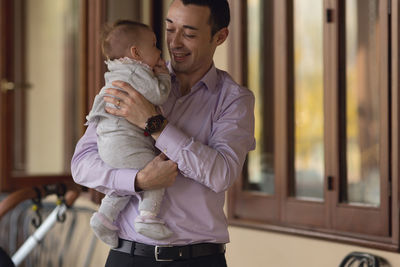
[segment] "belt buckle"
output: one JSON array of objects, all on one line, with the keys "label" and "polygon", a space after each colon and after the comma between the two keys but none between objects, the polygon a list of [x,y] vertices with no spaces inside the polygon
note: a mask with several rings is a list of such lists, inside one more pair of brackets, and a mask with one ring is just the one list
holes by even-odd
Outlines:
[{"label": "belt buckle", "polygon": [[155,248],[155,260],[158,261],[162,262],[163,261],[173,261],[173,259],[160,259],[158,258],[159,250],[160,247],[174,247],[171,245],[156,245]]}]

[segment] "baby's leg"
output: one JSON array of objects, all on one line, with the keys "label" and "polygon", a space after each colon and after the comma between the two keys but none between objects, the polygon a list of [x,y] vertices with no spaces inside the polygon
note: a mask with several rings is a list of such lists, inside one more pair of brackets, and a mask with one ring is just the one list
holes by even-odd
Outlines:
[{"label": "baby's leg", "polygon": [[162,220],[156,217],[159,212],[165,189],[160,189],[158,190],[150,190],[144,192],[142,201],[139,204],[139,208],[140,214],[135,220],[135,224],[134,224],[136,232],[153,239],[159,240],[169,238],[173,233],[165,224]]},{"label": "baby's leg", "polygon": [[121,197],[117,197],[111,196],[106,195],[103,199],[98,211],[94,213],[90,220],[90,224],[96,236],[104,242],[109,245],[113,248],[118,246],[118,229],[113,223],[117,218],[121,210],[124,209],[130,198],[130,196]]}]

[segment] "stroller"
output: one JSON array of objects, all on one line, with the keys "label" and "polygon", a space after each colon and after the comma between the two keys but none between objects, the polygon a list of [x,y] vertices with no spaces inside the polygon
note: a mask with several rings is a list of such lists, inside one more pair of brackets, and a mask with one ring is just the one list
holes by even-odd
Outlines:
[{"label": "stroller", "polygon": [[15,207],[20,203],[25,200],[32,198],[34,204],[34,208],[40,205],[41,196],[46,196],[52,194],[56,194],[58,197],[56,206],[43,222],[40,216],[38,221],[33,221],[33,222],[37,228],[34,232],[11,257],[0,246],[0,266],[5,267],[12,267],[19,266],[23,261],[53,227],[57,221],[62,222],[65,220],[65,215],[68,207],[73,204],[79,195],[79,190],[73,186],[72,189],[67,192],[65,185],[61,184],[49,186],[43,186],[43,188],[22,189],[11,194],[2,201],[0,207],[0,217]]}]

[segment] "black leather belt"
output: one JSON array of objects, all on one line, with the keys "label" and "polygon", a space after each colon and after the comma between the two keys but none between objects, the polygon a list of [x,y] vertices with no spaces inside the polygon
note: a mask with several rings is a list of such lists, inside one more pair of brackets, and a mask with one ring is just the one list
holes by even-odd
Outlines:
[{"label": "black leather belt", "polygon": [[112,249],[114,250],[130,254],[131,255],[141,256],[154,258],[157,261],[167,261],[182,260],[199,257],[212,255],[217,254],[221,254],[225,252],[225,244],[205,243],[196,244],[180,246],[161,245],[157,246],[148,245],[123,239],[119,239],[119,247]]}]

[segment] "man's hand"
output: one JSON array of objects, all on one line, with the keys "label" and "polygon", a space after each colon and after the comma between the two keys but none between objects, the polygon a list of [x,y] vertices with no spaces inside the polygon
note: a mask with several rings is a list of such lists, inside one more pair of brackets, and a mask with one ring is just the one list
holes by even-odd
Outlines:
[{"label": "man's hand", "polygon": [[119,107],[118,109],[114,108],[107,107],[105,108],[108,113],[118,116],[126,118],[130,122],[135,125],[143,129],[144,129],[147,119],[158,114],[156,110],[155,106],[146,99],[138,92],[131,86],[127,83],[120,81],[115,81],[111,84],[122,89],[126,92],[117,89],[109,88],[106,91],[106,93],[114,97],[104,96],[104,101],[115,105]]},{"label": "man's hand", "polygon": [[138,172],[136,178],[135,183],[135,187],[136,191],[144,190],[148,190],[159,189],[171,186],[174,182],[178,173],[177,164],[170,160],[162,153],[161,153],[145,166],[145,168]]}]

